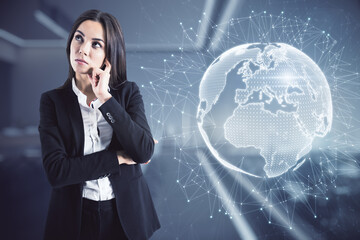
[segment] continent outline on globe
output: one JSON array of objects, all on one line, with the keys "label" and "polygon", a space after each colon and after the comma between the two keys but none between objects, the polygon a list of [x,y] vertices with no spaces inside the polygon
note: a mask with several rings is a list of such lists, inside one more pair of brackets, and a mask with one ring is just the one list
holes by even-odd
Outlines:
[{"label": "continent outline on globe", "polygon": [[[298,161],[311,150],[314,137],[323,137],[331,130],[332,116],[332,110],[331,93],[327,80],[318,66],[305,54],[299,50],[284,43],[255,43],[240,45],[228,50],[215,59],[205,72],[200,84],[199,94],[200,100],[197,116],[199,130],[207,146],[217,160],[225,166],[237,171],[256,176],[276,177],[281,175],[296,165]],[[265,163],[261,171],[258,166],[262,162],[258,160],[249,160],[245,157],[249,152],[256,155],[256,150]]]}]

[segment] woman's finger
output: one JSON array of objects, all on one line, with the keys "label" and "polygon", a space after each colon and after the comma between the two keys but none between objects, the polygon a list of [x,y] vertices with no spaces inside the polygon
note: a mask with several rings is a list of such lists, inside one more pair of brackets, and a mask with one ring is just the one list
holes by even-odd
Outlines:
[{"label": "woman's finger", "polygon": [[129,165],[138,164],[135,162],[130,158],[129,158],[122,156],[122,153],[118,153],[117,157],[118,159],[118,161],[120,165],[123,164]]},{"label": "woman's finger", "polygon": [[99,80],[101,72],[100,73],[99,69],[94,69],[92,73],[92,78],[95,80]]},{"label": "woman's finger", "polygon": [[111,69],[111,65],[109,61],[108,62],[108,58],[107,60],[106,58],[104,63],[106,66],[104,71],[110,73]]},{"label": "woman's finger", "polygon": [[91,74],[88,74],[88,77],[90,82],[93,87],[94,85],[94,81],[92,76],[92,72]]},{"label": "woman's finger", "polygon": [[129,159],[125,158],[124,163],[128,165],[133,165],[137,163],[135,162],[131,159]]}]

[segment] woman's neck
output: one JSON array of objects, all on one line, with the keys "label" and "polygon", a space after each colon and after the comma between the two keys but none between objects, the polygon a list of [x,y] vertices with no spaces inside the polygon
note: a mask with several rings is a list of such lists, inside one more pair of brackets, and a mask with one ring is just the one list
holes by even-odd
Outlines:
[{"label": "woman's neck", "polygon": [[91,85],[91,83],[89,81],[87,74],[76,74],[75,77],[75,82],[78,89],[84,94],[88,96],[89,95],[94,95]]},{"label": "woman's neck", "polygon": [[89,105],[91,101],[93,101],[96,97],[92,89],[91,83],[89,82],[87,74],[80,75],[76,74],[75,77],[75,83],[77,87],[83,94],[87,96],[87,100],[86,101],[88,105]]}]

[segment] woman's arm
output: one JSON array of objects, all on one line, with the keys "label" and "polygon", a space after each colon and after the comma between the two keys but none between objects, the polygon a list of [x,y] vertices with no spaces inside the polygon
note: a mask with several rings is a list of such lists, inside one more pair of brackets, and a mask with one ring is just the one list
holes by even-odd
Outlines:
[{"label": "woman's arm", "polygon": [[41,95],[40,108],[40,119],[39,130],[42,149],[42,154],[43,164],[50,184],[54,187],[59,187],[82,182],[89,180],[96,179],[106,174],[118,172],[119,170],[119,160],[116,153],[117,152],[105,150],[84,156],[73,157],[66,154],[65,144],[72,144],[69,142],[65,142],[60,133],[54,102],[47,93]]},{"label": "woman's arm", "polygon": [[131,95],[127,98],[128,104],[126,109],[112,97],[102,104],[99,109],[102,113],[107,122],[111,125],[118,141],[121,145],[128,156],[134,161],[138,163],[146,163],[151,157],[154,151],[154,140],[151,134],[149,126],[146,119],[143,101],[138,86],[133,82],[131,82],[130,91]]}]

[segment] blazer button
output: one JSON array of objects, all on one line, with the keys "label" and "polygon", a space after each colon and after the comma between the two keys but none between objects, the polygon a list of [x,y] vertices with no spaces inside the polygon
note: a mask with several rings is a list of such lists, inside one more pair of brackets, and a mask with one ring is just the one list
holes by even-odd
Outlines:
[{"label": "blazer button", "polygon": [[113,119],[112,115],[108,112],[108,113],[105,114],[107,115],[109,120],[112,120]]}]

